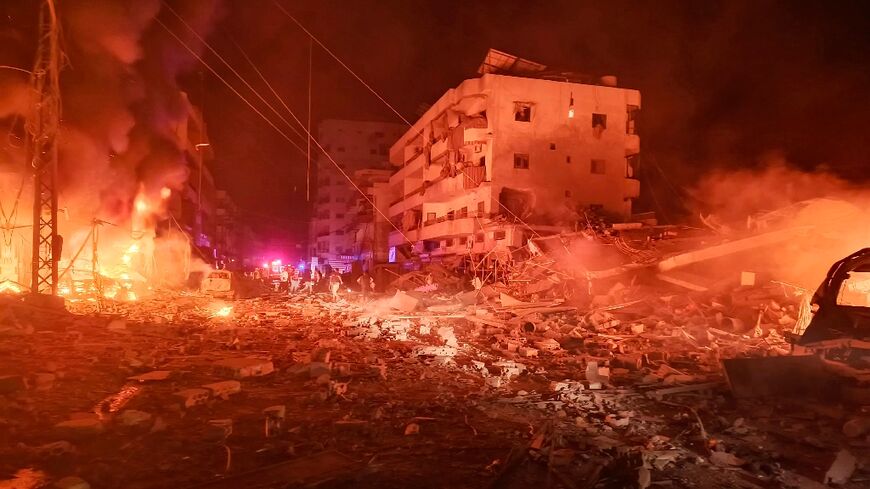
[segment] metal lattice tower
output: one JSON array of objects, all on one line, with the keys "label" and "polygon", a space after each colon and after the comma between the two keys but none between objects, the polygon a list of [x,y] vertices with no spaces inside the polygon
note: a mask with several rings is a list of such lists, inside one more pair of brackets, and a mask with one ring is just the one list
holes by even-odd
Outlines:
[{"label": "metal lattice tower", "polygon": [[57,137],[61,110],[60,105],[59,73],[61,68],[60,37],[54,0],[46,0],[40,11],[40,37],[31,82],[35,104],[26,126],[29,137],[28,153],[34,172],[34,193],[31,292],[57,295],[59,249],[61,245],[57,230],[58,197],[56,189],[58,152]]}]

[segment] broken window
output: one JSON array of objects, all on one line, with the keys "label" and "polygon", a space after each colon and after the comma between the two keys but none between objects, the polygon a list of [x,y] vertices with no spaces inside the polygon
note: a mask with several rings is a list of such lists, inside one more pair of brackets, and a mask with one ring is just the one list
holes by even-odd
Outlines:
[{"label": "broken window", "polygon": [[566,163],[569,164],[571,163],[571,157],[572,156],[568,155],[566,157]]},{"label": "broken window", "polygon": [[478,161],[480,167],[481,166],[485,166],[486,159],[485,156],[481,156]]},{"label": "broken window", "polygon": [[556,144],[554,143],[550,143],[549,148],[550,146],[550,150],[556,150]]},{"label": "broken window", "polygon": [[592,174],[606,174],[606,161],[602,159],[591,159],[591,168],[590,170]]},{"label": "broken window", "polygon": [[484,233],[479,233],[475,235],[475,241],[478,242],[484,242],[485,237]]},{"label": "broken window", "polygon": [[639,174],[639,167],[640,163],[639,154],[634,154],[626,157],[626,178],[636,178]]},{"label": "broken window", "polygon": [[468,207],[463,207],[459,210],[458,217],[459,218],[466,218],[468,215]]},{"label": "broken window", "polygon": [[482,201],[481,201],[477,203],[477,211],[479,215],[481,215],[485,213],[485,203]]},{"label": "broken window", "polygon": [[601,129],[606,129],[607,114],[592,113],[592,128],[596,128],[600,126]]},{"label": "broken window", "polygon": [[455,214],[455,212],[451,210],[447,214],[447,220],[454,220]]},{"label": "broken window", "polygon": [[493,238],[496,240],[502,240],[506,238],[506,231],[502,230],[498,230],[500,231],[494,231],[493,234]]},{"label": "broken window", "polygon": [[514,102],[514,111],[515,121],[526,122],[530,122],[531,116],[532,104],[523,102]]},{"label": "broken window", "polygon": [[514,153],[514,168],[521,169],[529,169],[529,155],[522,153]]},{"label": "broken window", "polygon": [[468,240],[468,238],[466,237],[460,237],[459,240],[459,244],[464,246],[465,245],[467,244]]},{"label": "broken window", "polygon": [[626,134],[633,135],[638,133],[638,129],[637,125],[640,107],[635,105],[627,105],[626,132]]}]

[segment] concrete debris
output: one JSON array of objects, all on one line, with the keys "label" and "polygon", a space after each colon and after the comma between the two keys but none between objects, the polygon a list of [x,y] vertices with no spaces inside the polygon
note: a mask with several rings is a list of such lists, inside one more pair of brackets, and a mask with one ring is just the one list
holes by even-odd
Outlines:
[{"label": "concrete debris", "polygon": [[746,461],[730,453],[722,451],[714,451],[710,456],[710,462],[719,467],[732,467],[744,465]]},{"label": "concrete debris", "polygon": [[[813,488],[822,481],[852,489],[866,482],[870,417],[861,376],[867,360],[853,350],[860,343],[816,345],[794,356],[791,332],[806,320],[804,292],[772,280],[753,263],[721,272],[706,269],[707,264],[765,239],[725,247],[728,237],[698,239],[686,229],[682,241],[661,236],[679,230],[626,228],[617,236],[596,231],[541,240],[533,257],[517,253],[490,279],[453,274],[450,267],[401,275],[396,290],[357,301],[351,291],[335,302],[323,292],[297,294],[271,293],[232,302],[232,320],[215,320],[213,298],[156,290],[154,299],[120,304],[71,304],[75,314],[50,328],[15,309],[16,332],[37,323],[39,333],[4,337],[5,360],[0,378],[0,427],[14,443],[1,451],[10,468],[32,466],[49,472],[48,482],[75,473],[96,487],[141,487],[158,473],[167,487],[271,487],[295,481],[325,485],[351,471],[367,487],[390,485],[384,474],[402,474],[405,486],[425,481],[443,487],[514,487],[547,473],[562,487],[652,487],[660,485]],[[588,273],[564,267],[555,255],[576,240],[603,242],[616,256],[583,264]],[[832,364],[853,360],[850,381],[831,382]],[[121,472],[105,466],[119,456],[138,462]],[[822,409],[832,386],[836,386],[838,408]],[[792,382],[772,382],[771,371],[794,376]],[[661,279],[661,274],[701,287],[694,288]],[[321,451],[333,445],[352,457]],[[717,249],[704,253],[704,240]]]},{"label": "concrete debris", "polygon": [[228,380],[204,385],[201,387],[209,391],[212,398],[217,398],[227,400],[231,395],[240,393],[242,389],[240,381],[232,380]]},{"label": "concrete debris", "polygon": [[173,395],[180,400],[184,408],[189,408],[206,403],[210,397],[210,391],[203,388],[189,388],[173,393]]},{"label": "concrete debris", "polygon": [[140,427],[151,424],[152,416],[151,414],[146,412],[132,409],[127,409],[122,411],[118,417],[118,421],[124,426],[129,427]]},{"label": "concrete debris", "polygon": [[242,378],[264,376],[274,372],[274,367],[272,361],[254,358],[236,358],[218,361],[214,365],[216,374],[239,379]]},{"label": "concrete debris", "polygon": [[857,458],[847,450],[843,449],[838,452],[832,464],[825,474],[824,479],[824,484],[829,484],[842,485],[847,483],[851,478],[857,467]]},{"label": "concrete debris", "polygon": [[94,436],[101,434],[104,430],[104,426],[102,420],[95,415],[89,415],[60,422],[55,425],[55,429],[62,437],[77,438]]}]

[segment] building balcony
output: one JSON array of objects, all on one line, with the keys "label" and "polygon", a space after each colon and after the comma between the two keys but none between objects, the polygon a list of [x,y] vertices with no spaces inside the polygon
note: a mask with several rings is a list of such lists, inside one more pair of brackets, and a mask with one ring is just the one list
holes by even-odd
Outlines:
[{"label": "building balcony", "polygon": [[449,150],[448,145],[449,137],[444,139],[440,140],[433,143],[430,149],[430,155],[431,161],[433,161],[445,154]]}]

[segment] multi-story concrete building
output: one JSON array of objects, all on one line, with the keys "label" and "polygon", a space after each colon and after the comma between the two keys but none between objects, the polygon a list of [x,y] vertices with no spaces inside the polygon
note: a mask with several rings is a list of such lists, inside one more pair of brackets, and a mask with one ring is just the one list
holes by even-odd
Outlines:
[{"label": "multi-story concrete building", "polygon": [[399,168],[390,179],[385,197],[389,200],[388,215],[400,230],[389,233],[390,257],[402,261],[411,257],[490,252],[521,246],[532,233],[551,234],[572,226],[588,208],[625,218],[631,215],[632,199],[639,196],[637,173],[639,145],[636,122],[640,107],[640,92],[617,87],[615,77],[594,78],[546,71],[546,67],[491,50],[477,78],[465,80],[458,87],[449,90],[390,148],[390,161]]},{"label": "multi-story concrete building", "polygon": [[355,204],[362,197],[350,180],[358,170],[390,169],[388,158],[390,146],[405,132],[405,126],[399,124],[367,121],[335,120],[325,120],[318,127],[318,140],[342,171],[327,157],[320,155],[316,162],[316,181],[311,224],[309,229],[310,243],[309,251],[311,257],[317,257],[319,262],[346,269],[359,258],[355,250],[356,238],[354,227],[355,215],[349,211],[349,204]]}]

